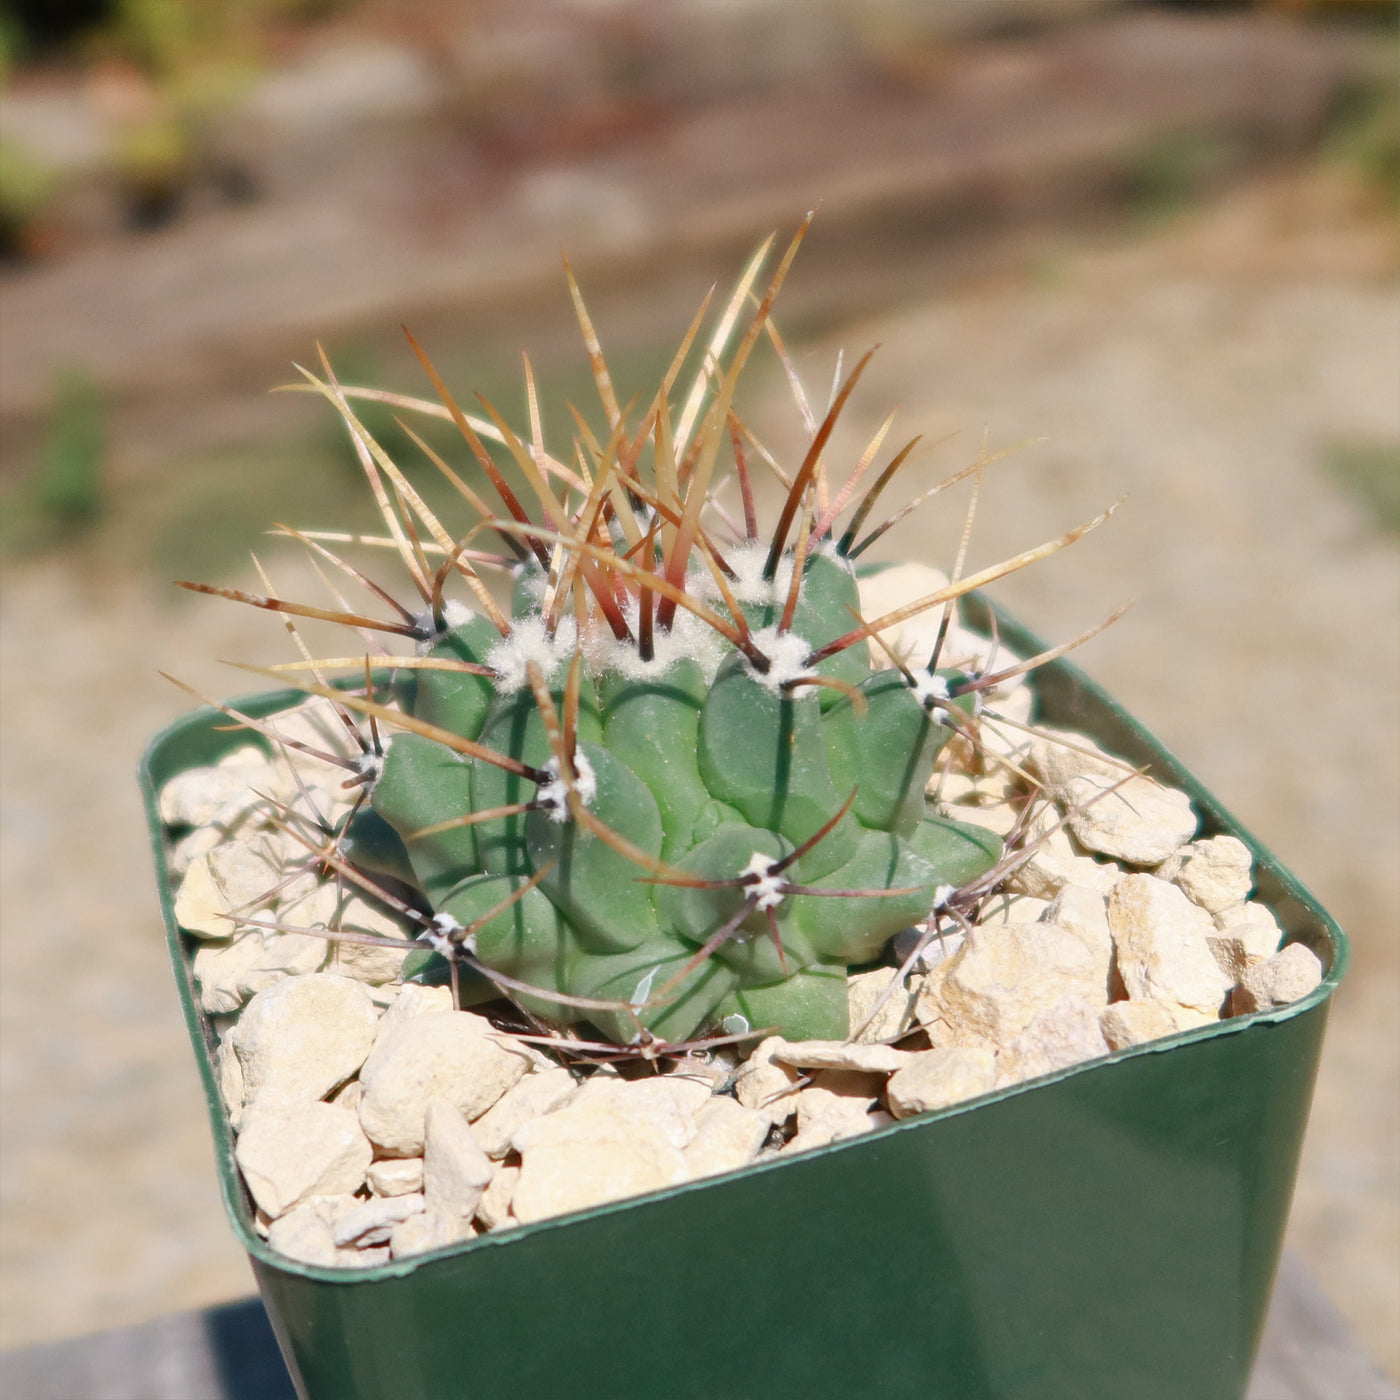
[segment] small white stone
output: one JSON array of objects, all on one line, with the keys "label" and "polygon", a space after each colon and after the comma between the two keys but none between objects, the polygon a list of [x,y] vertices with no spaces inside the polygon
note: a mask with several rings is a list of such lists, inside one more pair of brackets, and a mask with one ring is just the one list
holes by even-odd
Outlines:
[{"label": "small white stone", "polygon": [[514,1149],[522,1152],[534,1146],[582,1140],[626,1140],[638,1133],[682,1150],[696,1135],[695,1110],[710,1098],[709,1087],[659,1076],[633,1081],[594,1074],[563,1108],[525,1123],[513,1134]]},{"label": "small white stone", "polygon": [[418,1016],[439,1012],[452,1012],[454,1008],[450,987],[428,986],[410,982],[402,985],[389,1003],[379,1023],[376,1045],[391,1036],[402,1023]]},{"label": "small white stone", "polygon": [[880,1076],[841,1070],[827,1070],[819,1073],[810,1085],[797,1093],[797,1133],[786,1149],[799,1151],[862,1134],[874,1126],[869,1117],[883,1086]]},{"label": "small white stone", "polygon": [[337,1248],[334,1241],[332,1229],[314,1208],[303,1204],[270,1224],[266,1238],[271,1248],[284,1255],[303,1263],[330,1267],[336,1264]]},{"label": "small white stone", "polygon": [[364,1090],[359,1115],[368,1135],[386,1155],[413,1156],[423,1153],[426,1108],[430,1098],[444,1098],[469,1120],[479,1117],[530,1069],[530,1060],[516,1041],[496,1031],[485,1018],[469,1012],[451,1011],[406,1016],[378,1038],[359,1075]]},{"label": "small white stone", "polygon": [[[1072,732],[1043,728],[1031,747],[1030,766],[1042,779],[1048,793],[1070,813],[1069,828],[1085,848],[1137,865],[1159,865],[1195,834],[1198,823],[1186,794],[1164,787],[1145,775],[1124,778],[1133,771],[1131,766],[1113,758],[1084,736]],[[1122,786],[1102,797],[1119,782]]]},{"label": "small white stone", "polygon": [[738,1169],[754,1159],[769,1134],[770,1122],[768,1114],[761,1110],[745,1108],[734,1099],[720,1095],[712,1098],[704,1105],[697,1116],[697,1134],[684,1150],[686,1162],[693,1179]]},{"label": "small white stone", "polygon": [[332,963],[334,970],[370,984],[380,985],[391,982],[400,975],[404,959],[411,950],[412,937],[406,930],[402,922],[357,895],[345,900],[335,917],[334,926],[337,930],[397,940],[403,944],[402,950],[344,942],[335,942]]},{"label": "small white stone", "polygon": [[[907,986],[895,989],[886,997],[897,976],[897,969],[884,967],[849,976],[847,980],[848,1013],[853,1042],[865,1044],[894,1040],[914,1024],[915,992]],[[875,1009],[883,997],[884,1002],[877,1014]]]},{"label": "small white stone", "polygon": [[373,1195],[386,1197],[422,1193],[424,1186],[424,1158],[388,1158],[373,1162],[367,1171],[366,1179]]},{"label": "small white stone", "polygon": [[1045,922],[1056,924],[1080,937],[1095,956],[1102,959],[1106,968],[1111,962],[1113,951],[1112,936],[1108,920],[1106,899],[1100,891],[1084,886],[1070,884],[1063,887],[1046,909],[1043,916]]},{"label": "small white stone", "polygon": [[241,995],[249,998],[290,976],[303,976],[319,971],[326,961],[329,949],[326,941],[312,935],[289,933],[271,933],[263,936],[262,947],[257,958],[238,978],[237,989]]},{"label": "small white stone", "polygon": [[511,1205],[520,1174],[519,1165],[500,1166],[486,1189],[478,1206],[477,1221],[487,1229],[498,1229],[515,1222],[511,1212]]},{"label": "small white stone", "polygon": [[1120,881],[1109,900],[1108,917],[1115,941],[1117,970],[1131,999],[1158,1001],[1170,1009],[1178,1007],[1210,1020],[1217,1018],[1230,985],[1206,942],[1215,931],[1212,920],[1176,887],[1148,874],[1129,874]]},{"label": "small white stone", "polygon": [[891,1077],[887,1087],[887,1098],[892,1114],[900,1120],[921,1112],[938,1110],[990,1091],[994,1087],[996,1072],[996,1053],[991,1047],[946,1047],[918,1053],[910,1063]]},{"label": "small white stone", "polygon": [[510,1152],[512,1136],[523,1124],[563,1106],[574,1094],[578,1086],[574,1076],[565,1068],[555,1065],[546,1070],[528,1074],[510,1089],[473,1124],[473,1132],[483,1151],[492,1158],[503,1158]]},{"label": "small white stone", "polygon": [[425,1197],[418,1194],[390,1197],[375,1197],[359,1203],[340,1217],[333,1228],[333,1237],[337,1246],[344,1247],[369,1239],[374,1243],[387,1242],[391,1228],[396,1224],[414,1215],[421,1214],[425,1208]]},{"label": "small white stone", "polygon": [[[160,819],[167,826],[203,827],[224,815],[231,802],[249,805],[256,800],[250,789],[261,785],[256,781],[261,770],[273,771],[266,755],[251,745],[226,756],[220,765],[188,769],[172,778],[161,790],[159,801]],[[240,759],[244,755],[254,755],[256,761],[251,763]]]},{"label": "small white stone", "polygon": [[952,960],[943,979],[939,999],[940,1015],[951,1031],[953,1043],[1006,1045],[1043,1013],[1067,997],[1081,998],[1099,1009],[1108,1003],[1109,960],[1105,950],[1092,949],[1078,934],[1049,922],[978,929],[974,939]]},{"label": "small white stone", "polygon": [[996,1087],[1004,1087],[1058,1071],[1107,1054],[1110,1048],[1100,1028],[1101,1003],[1093,1004],[1083,997],[1069,996],[1043,1011],[997,1053]]},{"label": "small white stone", "polygon": [[227,943],[205,943],[196,950],[193,961],[193,969],[202,1009],[211,1014],[219,1014],[237,1011],[248,997],[239,990],[240,979],[258,962],[263,950],[263,934],[256,929],[246,931]]},{"label": "small white stone", "polygon": [[1018,864],[1006,875],[1005,887],[1008,892],[1050,902],[1067,884],[1088,887],[1106,895],[1121,876],[1121,869],[1117,866],[1098,862],[1087,856],[1077,854],[1069,837],[1062,828],[1056,828],[1059,814],[1049,807],[1029,826],[1023,851],[1017,853]]},{"label": "small white stone", "polygon": [[1158,1003],[1148,1000],[1129,999],[1112,1004],[1100,1014],[1100,1027],[1108,1045],[1116,1051],[1166,1037],[1174,1033],[1178,1028],[1172,1013]]},{"label": "small white stone", "polygon": [[266,906],[278,876],[251,844],[232,840],[215,847],[206,855],[192,860],[181,882],[174,904],[175,919],[181,928],[202,937],[222,940],[231,938],[238,929],[238,920],[230,913],[251,914]]},{"label": "small white stone", "polygon": [[210,851],[225,840],[229,834],[224,828],[212,826],[201,826],[191,831],[172,846],[167,857],[167,865],[171,874],[178,878],[186,874],[190,865],[200,857],[207,856]]},{"label": "small white stone", "polygon": [[774,1125],[785,1123],[795,1111],[795,1097],[793,1086],[800,1077],[797,1071],[776,1062],[774,1052],[784,1041],[775,1035],[760,1042],[736,1076],[734,1088],[736,1097],[740,1105],[765,1111]]},{"label": "small white stone", "polygon": [[251,999],[228,1038],[243,1066],[245,1102],[250,1104],[264,1097],[281,1100],[318,1100],[355,1074],[369,1052],[377,1024],[374,1008],[362,984],[324,973],[286,979]]},{"label": "small white stone", "polygon": [[1214,915],[1239,904],[1247,898],[1253,883],[1251,853],[1244,843],[1232,836],[1219,836],[1193,842],[1181,852],[1182,862],[1173,880],[1193,902]]},{"label": "small white stone", "polygon": [[1238,982],[1248,968],[1271,957],[1278,951],[1283,940],[1283,932],[1271,910],[1261,904],[1250,902],[1232,907],[1215,915],[1216,934],[1208,935],[1207,941],[1222,970],[1231,981]]},{"label": "small white stone", "polygon": [[222,1039],[217,1046],[214,1055],[214,1067],[221,1094],[225,1104],[232,1127],[237,1131],[241,1123],[244,1099],[244,1082],[241,1064],[233,1048],[226,1039]]},{"label": "small white stone", "polygon": [[1320,984],[1324,976],[1324,967],[1317,954],[1302,943],[1291,943],[1272,957],[1247,969],[1233,993],[1231,1007],[1232,1015],[1246,1014],[1288,1005],[1306,996]]},{"label": "small white stone", "polygon": [[914,1053],[881,1044],[859,1044],[837,1041],[804,1041],[800,1042],[784,1042],[774,1049],[774,1058],[780,1063],[803,1069],[825,1069],[848,1070],[867,1073],[893,1073],[908,1064]]},{"label": "small white stone", "polygon": [[515,1218],[526,1223],[676,1185],[689,1179],[689,1169],[682,1151],[655,1132],[649,1132],[644,1121],[614,1115],[611,1136],[535,1142],[525,1148],[510,1208]]},{"label": "small white stone", "polygon": [[938,814],[951,820],[981,827],[1003,837],[1008,836],[1015,828],[1019,818],[1017,807],[1007,803],[983,806],[940,802],[938,806]]},{"label": "small white stone", "polygon": [[451,1102],[438,1098],[429,1100],[425,1115],[424,1196],[428,1209],[446,1218],[470,1220],[475,1214],[484,1191],[494,1172],[494,1164],[481,1149],[468,1122]]},{"label": "small white stone", "polygon": [[247,1114],[237,1145],[236,1158],[255,1201],[274,1220],[309,1196],[353,1192],[363,1183],[373,1152],[353,1112],[329,1104],[314,1102],[255,1107]]},{"label": "small white stone", "polygon": [[473,1237],[476,1232],[470,1222],[459,1219],[449,1219],[430,1210],[425,1210],[393,1225],[389,1236],[390,1254],[393,1259],[407,1258],[462,1242]]},{"label": "small white stone", "polygon": [[979,910],[977,922],[978,926],[1003,925],[1013,923],[1033,923],[1039,921],[1050,907],[1050,901],[1040,898],[1003,891],[984,901]]}]

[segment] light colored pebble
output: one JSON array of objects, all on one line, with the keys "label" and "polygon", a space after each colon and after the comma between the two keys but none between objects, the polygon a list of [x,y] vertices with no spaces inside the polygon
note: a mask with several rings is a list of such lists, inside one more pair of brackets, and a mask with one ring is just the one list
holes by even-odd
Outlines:
[{"label": "light colored pebble", "polygon": [[452,1103],[439,1097],[428,1101],[425,1114],[424,1197],[428,1209],[446,1218],[469,1220],[475,1215],[483,1193],[495,1170],[494,1163],[481,1149],[468,1122]]},{"label": "light colored pebble", "polygon": [[420,1157],[410,1158],[388,1158],[373,1162],[367,1171],[366,1179],[372,1193],[377,1196],[387,1197],[422,1193],[424,1188],[424,1159]]},{"label": "light colored pebble", "polygon": [[1222,970],[1231,981],[1238,982],[1248,968],[1271,957],[1278,951],[1283,940],[1283,933],[1275,917],[1267,907],[1255,902],[1248,902],[1223,911],[1215,916],[1216,933],[1208,936],[1207,941]]},{"label": "light colored pebble", "polygon": [[423,1153],[426,1108],[430,1098],[444,1098],[469,1120],[480,1116],[529,1070],[530,1060],[516,1042],[496,1031],[484,1017],[459,1010],[406,1016],[377,1040],[359,1075],[364,1090],[359,1112],[366,1132],[385,1155],[415,1156]]},{"label": "light colored pebble", "polygon": [[977,922],[978,926],[1003,925],[1013,923],[1034,923],[1041,919],[1050,907],[1050,901],[1040,898],[1008,892],[1002,892],[985,901],[979,910]]},{"label": "light colored pebble", "polygon": [[1247,969],[1233,993],[1231,1006],[1232,1014],[1248,1014],[1290,1004],[1306,996],[1320,984],[1324,976],[1324,967],[1316,953],[1302,943],[1291,943],[1267,960]]},{"label": "light colored pebble", "polygon": [[697,1134],[683,1151],[692,1179],[737,1169],[752,1161],[767,1138],[771,1122],[766,1112],[745,1108],[734,1099],[722,1095],[711,1098],[697,1114]]},{"label": "light colored pebble", "polygon": [[237,989],[241,996],[248,998],[291,976],[303,976],[319,971],[326,962],[329,952],[327,941],[309,934],[291,933],[270,933],[264,935],[262,948],[257,958],[238,978]]},{"label": "light colored pebble", "polygon": [[912,1057],[912,1052],[881,1044],[856,1044],[838,1041],[804,1041],[800,1042],[784,1042],[773,1050],[775,1061],[801,1069],[826,1069],[849,1070],[867,1073],[891,1073],[903,1067]]},{"label": "light colored pebble", "polygon": [[528,1074],[512,1087],[472,1125],[474,1134],[483,1151],[492,1158],[503,1158],[510,1152],[512,1135],[526,1122],[563,1106],[575,1093],[578,1083],[568,1070],[558,1065]]},{"label": "light colored pebble", "polygon": [[270,1107],[256,1106],[245,1118],[235,1155],[252,1195],[261,1209],[275,1219],[309,1196],[353,1192],[362,1185],[373,1152],[353,1112],[327,1103],[281,1103]]},{"label": "light colored pebble", "polygon": [[1226,835],[1192,842],[1181,851],[1181,865],[1173,879],[1191,901],[1214,915],[1239,904],[1247,898],[1253,883],[1251,853],[1244,843],[1234,837]]},{"label": "light colored pebble", "polygon": [[265,1097],[271,1100],[318,1100],[356,1073],[369,1053],[378,1023],[374,1007],[362,983],[327,973],[288,978],[252,998],[228,1037],[240,1061],[243,1073],[245,1103],[251,1105]]},{"label": "light colored pebble", "polygon": [[816,1075],[812,1084],[799,1091],[796,1097],[797,1132],[785,1151],[800,1151],[862,1134],[874,1126],[869,1117],[883,1087],[880,1076],[843,1070],[825,1070]]},{"label": "light colored pebble", "polygon": [[511,1205],[520,1174],[520,1166],[512,1164],[499,1167],[486,1189],[478,1206],[477,1221],[487,1229],[498,1229],[515,1222],[511,1212]]},{"label": "light colored pebble", "polygon": [[913,1025],[916,994],[907,986],[892,991],[877,1014],[875,1009],[895,981],[898,969],[892,968],[877,968],[848,977],[847,986],[849,1022],[854,1042],[865,1044],[895,1039]]},{"label": "light colored pebble", "polygon": [[994,1087],[996,1072],[996,1053],[990,1046],[944,1047],[917,1054],[910,1062],[891,1077],[887,1087],[887,1098],[892,1114],[900,1120],[921,1112],[937,1110],[990,1091]]},{"label": "light colored pebble", "polygon": [[399,975],[405,958],[411,949],[412,939],[402,922],[358,895],[354,895],[345,900],[335,916],[334,926],[338,931],[356,932],[403,942],[403,950],[343,942],[335,942],[331,963],[334,970],[367,983],[379,985],[391,982]]},{"label": "light colored pebble", "polygon": [[1174,1017],[1166,1008],[1151,1000],[1129,999],[1111,1004],[1099,1015],[1100,1027],[1107,1043],[1115,1051],[1146,1043],[1172,1034],[1178,1029]]},{"label": "light colored pebble", "polygon": [[303,1263],[331,1267],[337,1263],[337,1251],[331,1226],[313,1209],[303,1206],[299,1206],[270,1224],[266,1238],[270,1247],[283,1255]]},{"label": "light colored pebble", "polygon": [[996,1087],[1004,1087],[1065,1069],[1109,1053],[1109,1047],[1100,1027],[1101,1003],[1093,1003],[1082,997],[1069,996],[1041,1012],[1014,1038],[1000,1049],[997,1056]]},{"label": "light colored pebble", "polygon": [[224,940],[231,938],[238,929],[238,921],[230,913],[251,914],[267,906],[270,891],[277,882],[277,874],[251,844],[235,840],[216,846],[207,854],[191,861],[181,881],[174,903],[175,921],[187,931],[205,938]]},{"label": "light colored pebble", "polygon": [[[204,827],[223,815],[230,804],[248,805],[257,800],[249,789],[260,786],[265,792],[270,784],[260,784],[257,779],[264,769],[270,776],[272,768],[265,754],[252,745],[230,753],[220,765],[188,769],[172,778],[161,790],[159,800],[160,819],[167,826]],[[247,761],[241,756],[253,756]]]},{"label": "light colored pebble", "polygon": [[1144,775],[1125,777],[1133,768],[1112,757],[1087,738],[1071,732],[1044,728],[1031,745],[1030,763],[1052,797],[1070,814],[1068,826],[1083,848],[1137,865],[1159,865],[1194,836],[1198,822],[1186,793],[1166,788]]},{"label": "light colored pebble", "polygon": [[408,1258],[462,1242],[473,1237],[476,1232],[472,1224],[459,1218],[450,1219],[428,1209],[393,1225],[389,1236],[390,1254],[393,1259]]},{"label": "light colored pebble", "polygon": [[425,1211],[425,1197],[419,1194],[389,1197],[371,1197],[343,1213],[333,1226],[333,1237],[337,1247],[344,1247],[364,1241],[372,1244],[387,1243],[390,1231],[395,1224]]},{"label": "light colored pebble", "polygon": [[1061,888],[1043,913],[1044,922],[1056,924],[1081,938],[1094,956],[1101,959],[1107,971],[1111,963],[1113,952],[1112,936],[1108,920],[1106,899],[1103,893],[1090,887],[1068,884]]},{"label": "light colored pebble", "polygon": [[735,1082],[735,1095],[740,1105],[765,1111],[774,1125],[784,1124],[795,1111],[795,1095],[792,1087],[800,1077],[797,1071],[776,1061],[773,1053],[782,1042],[781,1037],[768,1037],[755,1048],[746,1064],[740,1069]]},{"label": "light colored pebble", "polygon": [[1109,962],[1102,950],[1093,950],[1076,933],[1047,922],[980,929],[950,964],[941,986],[941,1015],[956,1044],[1007,1044],[1041,1014],[1067,997],[1081,998],[1098,1008],[1108,1003]]},{"label": "light colored pebble", "polygon": [[1117,969],[1130,998],[1158,1001],[1169,1008],[1178,1007],[1210,1020],[1218,1016],[1230,985],[1206,942],[1215,931],[1213,921],[1175,886],[1148,874],[1129,874],[1119,882],[1109,900],[1108,917],[1115,941]]},{"label": "light colored pebble", "polygon": [[242,1120],[244,1097],[244,1082],[241,1064],[232,1046],[226,1038],[217,1044],[214,1054],[214,1067],[219,1088],[232,1126],[237,1132]]},{"label": "light colored pebble", "polygon": [[525,1148],[510,1208],[516,1220],[527,1223],[680,1184],[689,1179],[689,1169],[682,1150],[648,1129],[644,1121],[614,1114],[612,1136],[539,1141]]},{"label": "light colored pebble", "polygon": [[240,980],[257,962],[263,951],[263,934],[257,930],[248,930],[226,943],[204,943],[196,950],[193,961],[193,971],[199,990],[200,1005],[207,1013],[218,1014],[237,1011],[248,997],[238,989]]}]

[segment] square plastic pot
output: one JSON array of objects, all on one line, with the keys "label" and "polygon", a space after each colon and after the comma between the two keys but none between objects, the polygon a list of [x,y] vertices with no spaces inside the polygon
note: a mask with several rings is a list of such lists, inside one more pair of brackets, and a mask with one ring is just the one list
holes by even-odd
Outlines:
[{"label": "square plastic pot", "polygon": [[[1347,939],[1314,898],[1209,795],[1156,740],[1073,667],[1060,661],[1037,673],[1042,718],[1083,732],[1191,795],[1205,834],[1237,835],[1257,858],[1257,889],[1287,932],[1322,957],[1325,982],[1296,1005],[1179,1034],[820,1149],[600,1208],[496,1233],[414,1260],[350,1272],[299,1265],[272,1252],[256,1233],[212,1065],[213,1036],[192,984],[193,943],[176,927],[156,793],[171,776],[247,740],[211,710],[183,718],[154,739],[140,767],[172,963],[209,1109],[224,1197],[235,1232],[249,1255],[290,1372],[306,1400],[526,1400],[556,1394],[576,1400],[799,1400],[918,1397],[932,1400],[1239,1400],[1245,1393],[1277,1265],[1330,999],[1347,965]],[[1042,649],[1036,639],[1002,616],[1001,635],[1025,655]],[[240,704],[266,715],[301,697],[283,692]]]}]

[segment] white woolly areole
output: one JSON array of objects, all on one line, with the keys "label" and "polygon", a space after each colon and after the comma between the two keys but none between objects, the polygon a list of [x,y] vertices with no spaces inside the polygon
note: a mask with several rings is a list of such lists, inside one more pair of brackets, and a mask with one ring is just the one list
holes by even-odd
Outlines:
[{"label": "white woolly areole", "polygon": [[543,617],[535,616],[521,619],[513,624],[511,635],[493,646],[486,657],[486,662],[497,674],[496,689],[499,694],[512,693],[528,686],[528,664],[533,661],[538,665],[546,683],[571,662],[577,645],[577,628],[572,618],[563,618],[553,636],[547,634]]},{"label": "white woolly areole", "polygon": [[439,912],[432,917],[428,926],[420,937],[437,953],[450,959],[457,951],[475,952],[475,935],[457,937],[465,932],[465,927],[449,913]]},{"label": "white woolly areole", "polygon": [[947,703],[951,698],[949,683],[945,677],[923,670],[912,671],[914,697],[926,710],[932,704],[939,708],[946,708]]},{"label": "white woolly areole", "polygon": [[596,772],[584,752],[576,750],[573,762],[576,776],[572,786],[561,777],[558,759],[552,757],[543,765],[544,771],[551,775],[551,781],[540,785],[537,790],[536,801],[540,807],[546,810],[551,821],[562,824],[569,819],[568,796],[571,786],[586,807],[591,807],[597,793]]},{"label": "white woolly areole", "polygon": [[[724,557],[735,575],[725,581],[736,601],[763,604],[785,600],[790,587],[793,567],[793,554],[787,553],[780,557],[774,580],[768,581],[762,577],[770,547],[758,541],[745,541],[727,550]],[[707,569],[695,573],[688,583],[697,596],[710,600],[719,598],[720,594],[711,574]]]},{"label": "white woolly areole", "polygon": [[754,876],[759,877],[745,886],[749,898],[753,900],[758,910],[768,910],[780,904],[785,896],[784,882],[781,875],[773,873],[773,868],[777,861],[756,850],[740,872],[741,877]]},{"label": "white woolly areole", "polygon": [[940,911],[946,908],[949,902],[957,892],[957,887],[949,884],[936,885],[933,891],[933,902],[932,907],[934,911]]},{"label": "white woolly areole", "polygon": [[415,627],[422,632],[430,634],[417,641],[416,650],[419,655],[427,655],[441,639],[444,633],[471,621],[475,617],[475,612],[457,599],[444,600],[441,612],[443,625],[439,628],[431,608],[413,618]]},{"label": "white woolly areole", "polygon": [[785,684],[812,676],[816,673],[805,664],[814,647],[795,632],[781,632],[777,627],[767,627],[752,633],[752,640],[756,648],[770,659],[770,667],[766,673],[761,673],[745,658],[745,666],[751,675],[769,688],[776,691]]}]

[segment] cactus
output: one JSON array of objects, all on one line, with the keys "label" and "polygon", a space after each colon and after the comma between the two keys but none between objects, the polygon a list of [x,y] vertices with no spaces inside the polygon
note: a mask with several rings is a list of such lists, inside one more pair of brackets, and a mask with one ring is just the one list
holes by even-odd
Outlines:
[{"label": "cactus", "polygon": [[[846,969],[876,959],[890,938],[995,869],[1002,842],[986,830],[930,816],[923,792],[945,743],[974,726],[980,692],[997,679],[941,669],[937,650],[919,669],[870,647],[881,630],[1061,547],[1096,522],[874,620],[861,620],[854,562],[883,525],[861,534],[882,490],[908,457],[912,442],[861,495],[879,438],[837,493],[829,491],[823,457],[833,428],[870,356],[848,376],[793,472],[776,471],[786,493],[771,534],[760,538],[748,455],[757,446],[734,408],[735,383],[761,336],[783,351],[770,310],[803,233],[799,231],[723,366],[769,245],[751,261],[708,346],[691,396],[675,404],[672,392],[702,322],[698,315],[650,405],[641,414],[620,407],[572,272],[568,275],[607,419],[601,435],[580,420],[572,467],[545,450],[528,362],[529,442],[486,403],[489,420],[466,415],[410,335],[445,409],[504,508],[496,512],[435,452],[423,447],[475,511],[465,535],[447,530],[355,415],[357,396],[442,415],[437,405],[340,386],[323,357],[324,376],[302,373],[340,411],[419,600],[410,608],[370,583],[390,621],[202,584],[185,584],[286,614],[335,620],[412,639],[417,656],[382,658],[361,692],[326,683],[330,661],[300,663],[315,674],[292,683],[368,720],[363,756],[347,764],[362,796],[325,848],[328,866],[395,901],[449,966],[458,995],[507,995],[543,1028],[587,1022],[615,1045],[652,1045],[777,1028],[790,1039],[847,1037]],[[715,499],[722,452],[743,503],[743,525],[727,526]],[[531,513],[485,444],[502,446],[534,500]],[[514,576],[509,606],[497,600],[485,580],[503,562]],[[290,532],[366,584],[317,536]]]}]

